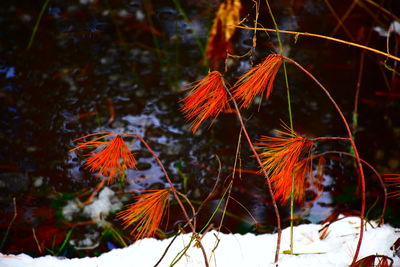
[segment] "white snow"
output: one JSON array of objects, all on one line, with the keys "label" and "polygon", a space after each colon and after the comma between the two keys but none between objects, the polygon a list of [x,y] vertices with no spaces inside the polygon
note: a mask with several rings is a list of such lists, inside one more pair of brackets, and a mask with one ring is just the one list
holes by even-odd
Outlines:
[{"label": "white snow", "polygon": [[93,202],[85,206],[76,199],[68,201],[66,206],[63,207],[62,211],[63,215],[68,221],[72,221],[74,214],[78,213],[96,221],[102,224],[102,218],[110,213],[121,209],[123,205],[121,201],[115,196],[115,192],[108,187],[104,187],[96,197],[94,197]]},{"label": "white snow", "polygon": [[398,21],[394,21],[390,24],[389,29],[385,29],[379,26],[374,27],[374,30],[382,37],[387,37],[388,35],[388,33],[392,33],[393,32],[398,34],[399,36],[400,34],[400,23]]},{"label": "white snow", "polygon": [[[348,217],[333,223],[329,228],[329,233],[325,239],[321,240],[319,231],[322,226],[317,224],[301,225],[294,228],[294,252],[301,255],[294,255],[280,254],[279,267],[294,266],[347,266],[351,263],[358,239],[360,219],[356,217]],[[24,254],[15,255],[4,255],[0,253],[0,266],[5,267],[54,267],[111,267],[138,266],[143,267],[154,266],[172,239],[158,240],[148,238],[137,242],[125,249],[115,249],[98,257],[78,259],[66,259],[49,256],[34,258]],[[276,234],[265,234],[257,236],[253,234],[225,234],[212,231],[203,236],[202,243],[206,250],[210,266],[228,267],[237,266],[274,266],[273,261],[276,242]],[[388,225],[384,225],[378,228],[375,223],[371,222],[372,226],[367,223],[359,258],[374,254],[386,255],[394,259],[394,267],[400,264],[399,258],[389,249],[400,236],[399,231]],[[191,267],[204,266],[204,260],[200,249],[192,244],[184,257],[174,266],[186,266]],[[191,234],[186,234],[178,237],[159,266],[169,266],[173,259],[189,242]],[[289,248],[289,228],[283,231],[282,237],[281,252]]]}]

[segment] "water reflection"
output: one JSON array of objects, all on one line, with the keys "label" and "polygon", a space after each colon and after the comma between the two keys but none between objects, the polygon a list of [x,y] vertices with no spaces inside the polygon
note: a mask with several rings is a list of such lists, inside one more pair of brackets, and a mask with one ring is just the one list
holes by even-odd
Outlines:
[{"label": "water reflection", "polygon": [[[191,200],[200,202],[206,198],[220,175],[222,179],[201,218],[208,218],[224,192],[234,163],[239,127],[233,114],[223,114],[208,130],[206,126],[195,135],[191,134],[179,110],[179,100],[183,98],[182,84],[201,78],[209,70],[202,57],[201,44],[205,43],[216,3],[207,1],[178,1],[179,7],[171,1],[79,1],[66,1],[52,0],[45,12],[30,50],[25,50],[40,8],[36,2],[6,0],[0,12],[1,41],[0,79],[0,184],[2,209],[0,219],[1,230],[6,229],[13,214],[12,197],[16,197],[20,218],[12,227],[4,249],[8,251],[38,253],[32,238],[32,226],[41,239],[52,240],[43,232],[58,233],[55,243],[61,244],[69,227],[60,216],[60,210],[84,194],[84,199],[99,182],[99,178],[82,168],[83,159],[70,152],[72,140],[89,133],[104,131],[140,134],[160,157],[170,173],[177,188],[185,190]],[[393,172],[398,171],[399,106],[395,99],[375,99],[373,90],[386,83],[375,75],[382,71],[369,62],[366,71],[363,91],[360,114],[359,141],[366,159],[378,162],[382,170]],[[354,74],[359,57],[349,47],[325,46],[319,41],[300,38],[295,43],[292,36],[286,35],[284,40],[287,53],[303,62],[323,80],[350,118],[353,104]],[[344,129],[334,111],[315,87],[294,69],[288,68],[296,129],[307,136],[330,135],[343,136]],[[273,231],[274,220],[263,178],[255,174],[243,173],[240,179],[235,180],[232,196],[248,210],[233,201],[228,210],[233,216],[227,216],[224,231]],[[334,209],[336,201],[351,207],[358,205],[354,194],[357,181],[351,165],[344,168],[344,160],[328,170],[325,180],[326,190],[303,218],[316,223]],[[244,114],[252,139],[256,140],[261,134],[266,135],[279,126],[281,119],[287,121],[286,95],[283,79],[278,78],[271,100],[259,99],[260,108],[256,105]],[[330,32],[331,25],[325,9],[319,1],[308,0],[286,10],[286,1],[273,4],[281,27],[287,29],[305,29],[310,32]],[[130,198],[124,192],[154,188],[168,187],[160,167],[138,141],[131,141],[132,149],[138,153],[139,169],[127,171],[126,185],[111,187],[116,196],[125,202]],[[276,36],[259,33],[252,60],[255,64],[272,51],[277,51]],[[226,80],[232,82],[251,67],[252,62],[246,58],[229,59]],[[236,34],[233,47],[238,54],[244,54],[252,45],[252,32],[243,30]],[[241,168],[254,171],[257,167],[244,142],[242,143]],[[371,174],[368,180],[372,202],[381,195]],[[253,2],[244,3],[248,26],[253,24]],[[70,240],[75,249],[89,247],[88,243],[77,241],[76,235]],[[178,229],[178,223],[173,222],[164,230],[169,233]],[[88,225],[82,228],[82,236],[90,235],[93,230]],[[286,207],[281,207],[285,226],[289,220]],[[118,228],[120,224],[110,215],[106,221]],[[258,23],[265,26],[272,24],[263,15]],[[215,155],[220,157],[223,166],[220,170]],[[354,190],[350,193],[344,193],[349,186]],[[67,256],[78,255],[72,249]],[[182,219],[177,216],[171,219],[178,222]],[[337,201],[340,194],[347,197]]]}]

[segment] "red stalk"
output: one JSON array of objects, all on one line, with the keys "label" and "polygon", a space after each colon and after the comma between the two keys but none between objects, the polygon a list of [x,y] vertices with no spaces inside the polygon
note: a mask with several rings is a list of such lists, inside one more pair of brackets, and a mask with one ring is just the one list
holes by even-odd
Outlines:
[{"label": "red stalk", "polygon": [[361,180],[361,188],[362,192],[361,201],[362,201],[360,215],[361,222],[360,223],[360,233],[358,242],[354,257],[351,265],[354,265],[357,260],[361,246],[364,232],[364,220],[365,212],[366,192],[365,179],[360,157],[356,146],[353,137],[352,132],[348,123],[344,115],[339,107],[332,97],[327,89],[308,71],[295,61],[289,58],[282,56],[287,61],[294,64],[309,76],[313,80],[316,82],[319,87],[323,90],[338,112],[343,121],[349,137],[349,140],[354,151],[355,156],[356,160],[357,166]]},{"label": "red stalk", "polygon": [[271,182],[268,175],[265,170],[263,166],[262,162],[248,134],[245,126],[238,106],[235,99],[234,98],[228,88],[227,89],[224,83],[224,87],[231,99],[234,105],[238,119],[241,125],[241,127],[250,147],[260,167],[262,172],[266,179],[268,187],[268,190],[271,197],[276,217],[277,223],[277,243],[274,262],[277,263],[279,259],[279,255],[281,238],[281,224],[279,212],[274,195],[272,188]]},{"label": "red stalk", "polygon": [[[140,140],[145,146],[146,148],[152,155],[154,157],[164,173],[167,181],[168,182],[175,197],[184,214],[185,218],[187,221],[193,232],[194,234],[196,231],[194,226],[191,222],[191,220],[188,215],[185,208],[182,203],[172,182],[164,166],[161,161],[155,153],[143,138],[139,135],[134,133],[126,134],[126,135],[130,135],[134,136]],[[204,247],[202,246],[201,242],[199,242],[204,258],[206,267],[208,267],[209,266],[207,257],[205,253]]]}]

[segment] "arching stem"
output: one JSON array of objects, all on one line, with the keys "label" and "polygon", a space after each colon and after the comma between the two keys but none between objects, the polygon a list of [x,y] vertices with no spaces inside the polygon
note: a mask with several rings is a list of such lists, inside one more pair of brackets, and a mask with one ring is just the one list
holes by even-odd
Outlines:
[{"label": "arching stem", "polygon": [[362,165],[358,150],[355,144],[353,137],[352,132],[348,123],[343,113],[336,102],[332,97],[327,89],[308,71],[295,61],[289,58],[282,56],[287,61],[294,64],[304,72],[312,79],[316,82],[318,86],[322,89],[332,103],[342,119],[349,137],[349,141],[353,149],[361,182],[361,196],[360,227],[360,233],[358,242],[357,246],[353,260],[352,265],[354,265],[358,257],[360,250],[362,242],[364,231],[364,224],[365,208],[366,196],[365,179]]},{"label": "arching stem", "polygon": [[267,182],[269,194],[270,194],[272,202],[276,217],[277,225],[277,242],[274,262],[277,263],[279,259],[279,255],[281,238],[281,224],[279,212],[274,195],[272,189],[272,185],[268,175],[265,170],[263,166],[262,162],[249,136],[245,126],[238,106],[236,101],[229,90],[224,83],[224,87],[232,102],[236,111],[236,114],[241,126],[243,133],[246,138],[249,145],[256,159],[261,171],[265,178]]},{"label": "arching stem", "polygon": [[[378,225],[379,226],[381,226],[384,222],[384,217],[386,212],[388,195],[387,188],[382,177],[378,171],[368,162],[361,158],[360,157],[361,162],[370,168],[374,173],[377,177],[382,187],[384,195],[383,205],[380,219]],[[317,157],[322,156],[326,154],[334,154],[332,153],[345,155],[355,158],[354,154],[348,152],[340,151],[328,151],[323,153],[312,155]]]},{"label": "arching stem", "polygon": [[[177,191],[172,182],[164,166],[161,161],[155,153],[144,139],[139,135],[134,133],[129,133],[131,134],[125,134],[128,135],[134,136],[137,138],[143,143],[146,148],[152,155],[155,159],[161,168],[166,178],[166,179],[170,186],[174,196],[178,203],[193,233],[196,233],[196,229],[188,215],[186,210],[178,195]],[[205,262],[205,266],[209,267],[208,261],[207,254],[206,256],[205,250],[200,241],[198,243],[200,244],[203,255]]]}]

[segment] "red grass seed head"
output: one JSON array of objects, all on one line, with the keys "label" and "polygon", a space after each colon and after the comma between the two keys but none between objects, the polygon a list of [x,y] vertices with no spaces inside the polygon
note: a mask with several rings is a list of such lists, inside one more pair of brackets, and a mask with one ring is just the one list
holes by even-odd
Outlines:
[{"label": "red grass seed head", "polygon": [[314,142],[295,133],[286,128],[286,131],[275,130],[280,136],[276,137],[262,136],[257,144],[257,149],[262,150],[260,156],[264,167],[268,174],[274,187],[274,197],[283,204],[286,203],[290,196],[292,184],[292,175],[294,175],[294,198],[298,203],[302,203],[304,201],[305,191],[305,177],[312,175],[312,157],[310,156],[313,143]]},{"label": "red grass seed head", "polygon": [[129,205],[122,211],[117,214],[117,217],[123,221],[124,229],[125,229],[132,225],[135,225],[130,234],[137,232],[136,240],[141,239],[145,237],[149,237],[154,235],[160,224],[162,219],[163,215],[168,207],[170,194],[170,189],[161,189],[159,190],[145,190],[144,193],[135,197],[135,203]]},{"label": "red grass seed head", "polygon": [[[97,137],[89,141],[80,141],[77,147],[72,150],[81,149],[92,149],[91,153],[87,154],[88,157],[83,165],[92,172],[98,172],[108,178],[108,182],[109,184],[113,183],[115,178],[120,175],[123,175],[128,168],[135,168],[137,163],[134,155],[126,144],[121,135],[114,133],[99,133],[85,136],[76,140],[81,140],[87,137],[97,135]],[[113,135],[117,135],[109,141],[102,141],[103,139]]]},{"label": "red grass seed head", "polygon": [[228,97],[222,75],[217,71],[211,72],[204,78],[195,82],[189,87],[190,91],[186,97],[182,100],[183,104],[181,109],[187,121],[192,120],[191,127],[193,133],[196,131],[203,121],[210,117],[216,119],[219,114],[228,107]]},{"label": "red grass seed head", "polygon": [[235,99],[239,100],[241,104],[241,108],[244,107],[248,108],[251,104],[257,95],[262,95],[266,89],[266,98],[268,99],[272,91],[274,79],[279,69],[282,62],[282,56],[277,54],[269,54],[264,61],[251,69],[249,71],[239,78],[234,87],[233,95]]}]

